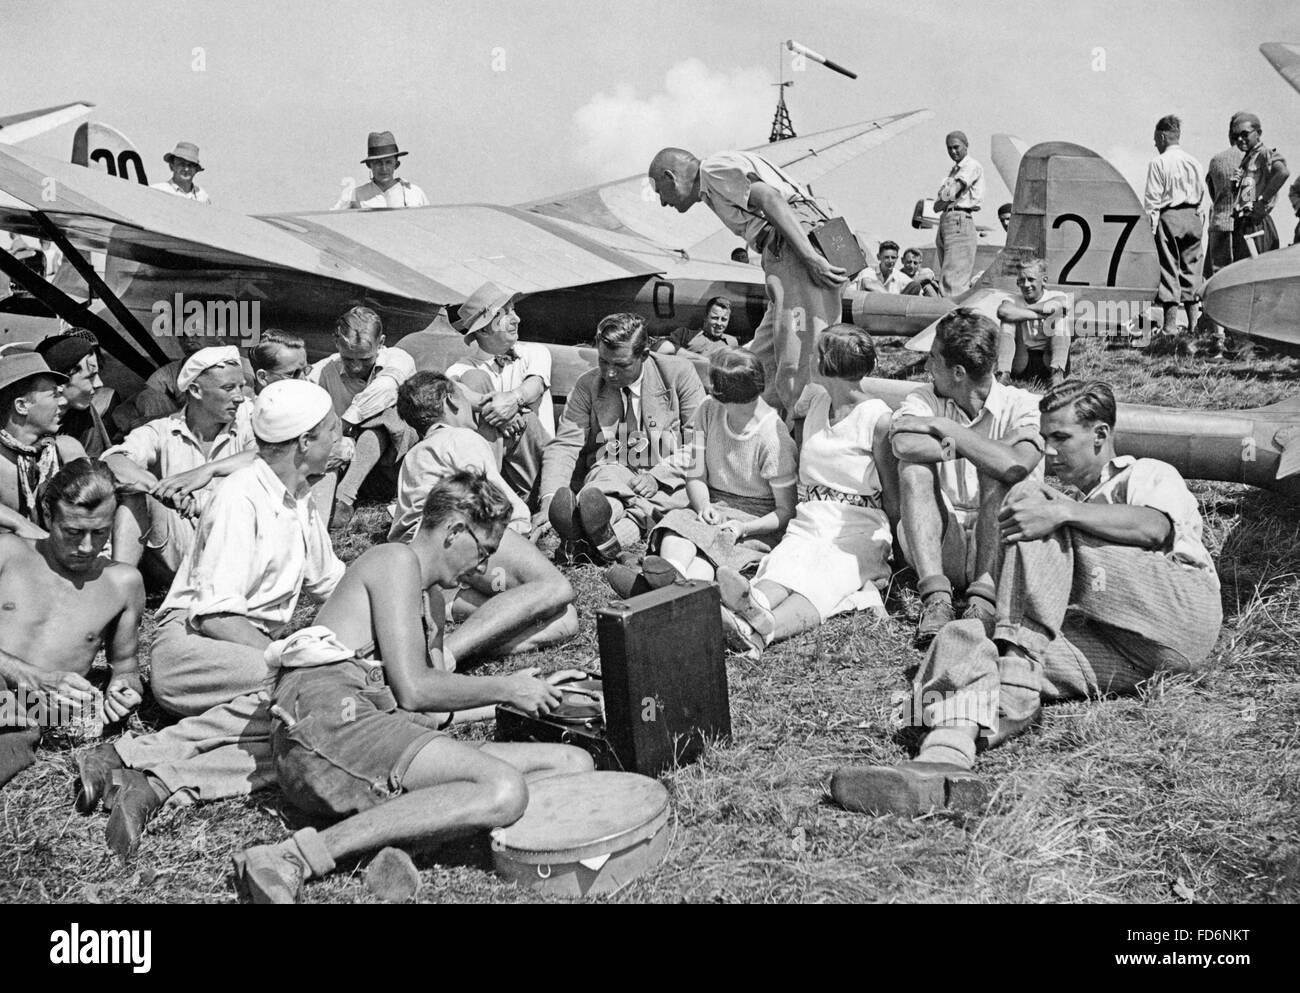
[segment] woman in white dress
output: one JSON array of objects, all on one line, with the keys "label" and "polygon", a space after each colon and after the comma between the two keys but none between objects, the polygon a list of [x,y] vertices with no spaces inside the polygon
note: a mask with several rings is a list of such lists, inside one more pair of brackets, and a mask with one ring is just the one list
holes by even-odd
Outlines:
[{"label": "woman in white dress", "polygon": [[757,657],[767,645],[815,627],[838,613],[866,609],[885,615],[880,591],[889,580],[893,525],[898,521],[898,486],[889,436],[891,408],[862,390],[861,379],[875,371],[876,355],[870,335],[854,327],[841,323],[822,332],[817,344],[820,381],[807,387],[794,408],[793,418],[802,420],[797,509],[783,539],[761,565],[752,584],[732,568],[717,569],[729,645],[751,657]]}]

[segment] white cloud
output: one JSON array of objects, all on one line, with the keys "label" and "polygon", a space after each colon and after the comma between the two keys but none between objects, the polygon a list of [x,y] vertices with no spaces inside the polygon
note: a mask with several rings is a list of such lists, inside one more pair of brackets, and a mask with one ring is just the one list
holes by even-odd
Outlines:
[{"label": "white cloud", "polygon": [[715,71],[693,57],[669,68],[662,91],[640,98],[632,86],[620,86],[612,93],[600,92],[573,114],[578,136],[574,161],[596,181],[643,172],[655,152],[666,146],[680,146],[701,155],[728,148],[747,148],[765,140],[776,105],[776,92],[766,71],[755,68]]}]

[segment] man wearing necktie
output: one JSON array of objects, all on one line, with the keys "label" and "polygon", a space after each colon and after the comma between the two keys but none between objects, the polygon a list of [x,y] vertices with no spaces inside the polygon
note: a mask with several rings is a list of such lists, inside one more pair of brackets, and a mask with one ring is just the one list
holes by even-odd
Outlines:
[{"label": "man wearing necktie", "polygon": [[480,287],[460,307],[455,325],[470,346],[470,353],[446,369],[448,378],[460,383],[474,406],[479,433],[494,446],[503,478],[532,509],[536,504],[543,449],[556,432],[550,387],[551,353],[543,344],[519,341],[519,318],[513,307],[521,296],[489,282]]},{"label": "man wearing necktie", "polygon": [[635,314],[614,314],[602,319],[597,329],[598,368],[583,374],[576,383],[543,458],[541,482],[542,504],[534,523],[549,519],[560,538],[571,546],[585,539],[597,560],[611,561],[674,503],[684,507],[684,476],[667,457],[684,443],[684,432],[706,394],[690,360],[650,353],[644,321]]}]

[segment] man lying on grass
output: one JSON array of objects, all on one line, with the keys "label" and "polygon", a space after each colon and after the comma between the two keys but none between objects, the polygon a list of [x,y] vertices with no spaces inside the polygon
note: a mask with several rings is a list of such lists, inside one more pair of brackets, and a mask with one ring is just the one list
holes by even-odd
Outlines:
[{"label": "man lying on grass", "polygon": [[[389,543],[373,547],[354,562],[315,620],[318,624],[270,647],[267,661],[280,670],[274,692],[273,749],[281,787],[292,803],[312,814],[348,818],[321,832],[305,827],[283,843],[252,847],[234,858],[237,886],[256,903],[295,903],[303,880],[331,873],[337,860],[389,844],[441,838],[513,823],[527,808],[527,781],[592,769],[589,754],[571,745],[458,742],[441,731],[452,722],[445,714],[505,701],[529,713],[549,712],[561,699],[552,683],[569,672],[542,681],[531,668],[500,677],[468,677],[447,671],[442,646],[443,593],[482,572],[501,540],[512,509],[504,494],[480,473],[457,472],[436,486],[425,501],[419,528],[409,544]],[[407,857],[396,855],[408,874],[415,872]]]},{"label": "man lying on grass", "polygon": [[1196,500],[1175,468],[1159,460],[1115,456],[1116,403],[1111,387],[1103,382],[1065,381],[1042,398],[1040,406],[1048,472],[1084,495],[1077,500],[1030,478],[1012,488],[999,514],[1004,557],[997,587],[997,620],[991,640],[977,618],[950,622],[939,632],[915,681],[913,711],[928,729],[916,760],[895,766],[842,768],[832,778],[832,795],[848,809],[912,815],[931,807],[978,808],[986,795],[983,785],[971,772],[978,749],[997,745],[1039,720],[1043,702],[1131,693],[1156,673],[1193,671],[1215,645],[1222,619],[1218,576],[1201,539],[1203,525]]},{"label": "man lying on grass", "polygon": [[49,536],[35,541],[0,533],[0,689],[5,691],[0,700],[0,787],[35,760],[33,752],[43,726],[100,707],[101,693],[86,678],[100,646],[107,642],[112,676],[102,700],[104,718],[117,723],[141,703],[142,686],[136,668],[137,635],[144,604],[144,586],[136,568],[100,557],[109,538],[117,505],[114,475],[101,461],[79,458],[66,465],[52,477],[41,498]]}]

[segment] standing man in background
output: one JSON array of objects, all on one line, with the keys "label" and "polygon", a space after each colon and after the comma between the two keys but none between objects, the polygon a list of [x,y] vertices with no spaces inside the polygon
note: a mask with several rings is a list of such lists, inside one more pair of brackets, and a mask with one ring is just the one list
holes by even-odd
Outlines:
[{"label": "standing man in background", "polygon": [[172,171],[171,179],[152,184],[151,188],[159,190],[200,203],[207,204],[211,202],[207,192],[197,186],[194,180],[198,172],[204,170],[199,161],[199,150],[195,144],[188,142],[179,142],[173,151],[164,155],[164,161]]},{"label": "standing man in background", "polygon": [[369,133],[367,155],[361,162],[370,169],[371,182],[355,188],[348,182],[349,187],[332,209],[365,209],[428,206],[429,202],[421,188],[404,179],[399,179],[394,175],[400,164],[399,159],[410,153],[400,150],[391,131]]},{"label": "standing man in background", "polygon": [[968,155],[968,139],[962,130],[949,133],[945,141],[948,153],[954,164],[936,196],[935,209],[942,212],[936,244],[941,294],[946,297],[956,296],[968,288],[972,279],[978,238],[973,215],[980,210],[984,194],[983,167]]},{"label": "standing man in background", "polygon": [[1180,148],[1181,122],[1175,115],[1166,115],[1156,123],[1153,140],[1158,153],[1148,167],[1143,203],[1155,238],[1160,274],[1156,298],[1163,310],[1162,330],[1165,335],[1177,334],[1176,311],[1180,305],[1186,310],[1188,335],[1195,332],[1200,310],[1201,235],[1204,216],[1205,183],[1200,163]]}]

